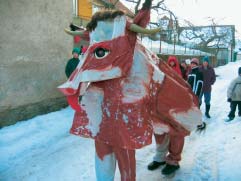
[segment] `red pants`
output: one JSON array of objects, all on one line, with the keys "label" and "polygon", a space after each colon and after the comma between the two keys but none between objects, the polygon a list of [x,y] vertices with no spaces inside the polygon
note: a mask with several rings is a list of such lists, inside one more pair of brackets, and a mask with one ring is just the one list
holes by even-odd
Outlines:
[{"label": "red pants", "polygon": [[154,134],[156,142],[156,153],[153,159],[155,161],[160,162],[167,161],[165,162],[174,165],[178,165],[178,163],[181,159],[181,154],[183,149],[184,143],[184,137],[182,136],[173,136],[166,133],[165,133],[161,135]]},{"label": "red pants", "polygon": [[104,143],[97,141],[95,141],[96,154],[95,159],[95,166],[97,181],[113,181],[114,179],[116,164],[116,160],[117,160],[120,171],[121,177],[121,181],[135,181],[136,173],[136,165],[135,154],[135,150],[130,150],[117,147],[108,145]]}]

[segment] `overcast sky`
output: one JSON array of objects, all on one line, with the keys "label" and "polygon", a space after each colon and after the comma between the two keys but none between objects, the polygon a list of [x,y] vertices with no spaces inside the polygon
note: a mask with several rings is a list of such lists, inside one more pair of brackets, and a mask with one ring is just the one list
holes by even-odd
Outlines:
[{"label": "overcast sky", "polygon": [[[240,40],[241,38],[241,9],[238,3],[240,1],[238,0],[230,0],[226,1],[222,0],[165,0],[165,4],[166,4],[168,8],[174,12],[178,18],[181,23],[184,19],[191,22],[195,25],[208,25],[212,22],[209,19],[214,18],[216,23],[219,25],[235,25],[236,31],[236,35]],[[133,6],[124,0],[120,0],[129,6],[130,9]]]},{"label": "overcast sky", "polygon": [[241,38],[241,9],[238,3],[238,0],[230,0],[226,1],[220,0],[166,0],[165,2],[169,9],[170,9],[178,16],[180,20],[185,19],[190,21],[195,25],[208,25],[210,22],[210,18],[207,17],[215,18],[217,24],[224,25],[235,25],[236,31],[237,31],[235,36]]}]

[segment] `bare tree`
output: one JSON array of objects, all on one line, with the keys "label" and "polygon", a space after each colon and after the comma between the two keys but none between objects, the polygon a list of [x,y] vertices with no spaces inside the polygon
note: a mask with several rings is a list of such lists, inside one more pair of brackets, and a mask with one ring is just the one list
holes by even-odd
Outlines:
[{"label": "bare tree", "polygon": [[[156,12],[158,16],[163,16],[164,14],[168,14],[171,20],[172,19],[177,22],[177,18],[173,12],[169,9],[167,7],[165,4],[165,0],[160,0],[153,3],[152,1],[152,4],[151,9]],[[118,4],[119,0],[109,0],[111,1],[105,0],[99,0],[102,2],[101,6],[105,7],[107,9],[115,9],[117,4]],[[134,6],[134,14],[137,14],[142,5],[141,2],[141,0],[125,0],[125,1],[133,4]],[[96,4],[96,2],[92,1],[93,4]],[[156,22],[152,24],[154,24],[159,25]]]},{"label": "bare tree", "polygon": [[[176,36],[178,29],[179,25],[177,16],[166,6],[165,1],[166,0],[160,0],[158,1],[152,1],[152,4],[151,9],[154,15],[155,14],[156,14],[157,20],[154,22],[150,22],[151,27],[152,26],[159,27],[163,28],[163,32],[162,30],[159,35],[152,36],[148,36],[150,39],[155,40],[160,40],[165,41],[169,43],[174,43],[175,45]],[[134,7],[135,14],[138,12],[142,4],[141,5],[141,0],[125,0],[126,2],[133,3]],[[161,20],[164,16],[168,18],[169,20],[169,22],[166,30],[164,27]]]},{"label": "bare tree", "polygon": [[[151,10],[156,12],[157,16],[160,17],[164,16],[165,15],[169,16],[169,19],[173,21],[174,21],[173,24],[174,26],[178,26],[178,19],[174,13],[165,5],[165,0],[160,0],[158,1],[152,2]],[[135,7],[134,10],[135,10],[135,14],[137,13],[140,8],[141,4],[141,0],[124,0],[127,2],[133,3]],[[151,24],[153,24],[157,26],[160,26],[160,22],[151,22]]]},{"label": "bare tree", "polygon": [[214,19],[211,19],[211,22],[209,26],[196,26],[191,23],[192,22],[185,21],[188,26],[182,27],[179,28],[178,37],[180,43],[190,44],[189,45],[190,47],[198,49],[204,51],[212,53],[216,55],[217,55],[220,49],[222,48],[226,48],[230,45],[234,45],[234,30],[235,32],[234,26],[230,25],[218,25],[216,24]]}]

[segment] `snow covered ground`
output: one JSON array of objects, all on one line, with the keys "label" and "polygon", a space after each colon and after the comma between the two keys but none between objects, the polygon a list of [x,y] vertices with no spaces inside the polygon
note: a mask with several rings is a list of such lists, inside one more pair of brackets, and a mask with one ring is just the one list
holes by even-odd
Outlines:
[{"label": "snow covered ground", "polygon": [[[0,180],[5,181],[95,181],[94,156],[94,147],[93,140],[78,137],[69,134],[69,129],[71,125],[74,112],[69,108],[43,115],[0,129]],[[181,168],[177,171],[175,177],[171,180],[182,181],[214,181],[219,180],[236,181],[241,180],[241,117],[237,117],[231,122],[227,123],[224,121],[229,111],[229,103],[226,102],[226,93],[227,87],[231,80],[237,76],[237,71],[241,64],[241,60],[215,69],[218,76],[212,92],[212,104],[210,113],[212,118],[208,120],[204,118],[208,125],[206,132],[201,134],[194,132],[186,139],[182,159],[180,163]],[[140,150],[137,150],[136,156],[137,162],[137,181],[162,181],[161,168],[154,171],[147,171],[147,164],[151,161],[155,151],[155,143]],[[120,177],[119,172],[117,168],[115,181],[119,181]],[[204,105],[201,108],[204,113]]]}]

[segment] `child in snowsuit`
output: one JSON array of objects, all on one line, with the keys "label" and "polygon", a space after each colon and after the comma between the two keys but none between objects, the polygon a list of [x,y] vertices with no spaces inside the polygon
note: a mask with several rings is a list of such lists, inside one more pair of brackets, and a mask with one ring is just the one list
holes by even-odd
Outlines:
[{"label": "child in snowsuit", "polygon": [[238,77],[233,80],[232,81],[229,86],[227,92],[227,99],[229,103],[230,101],[230,109],[231,109],[228,115],[228,118],[230,118],[226,121],[230,121],[234,119],[235,115],[236,108],[238,105],[238,116],[241,116],[241,67],[239,67],[238,72]]}]

